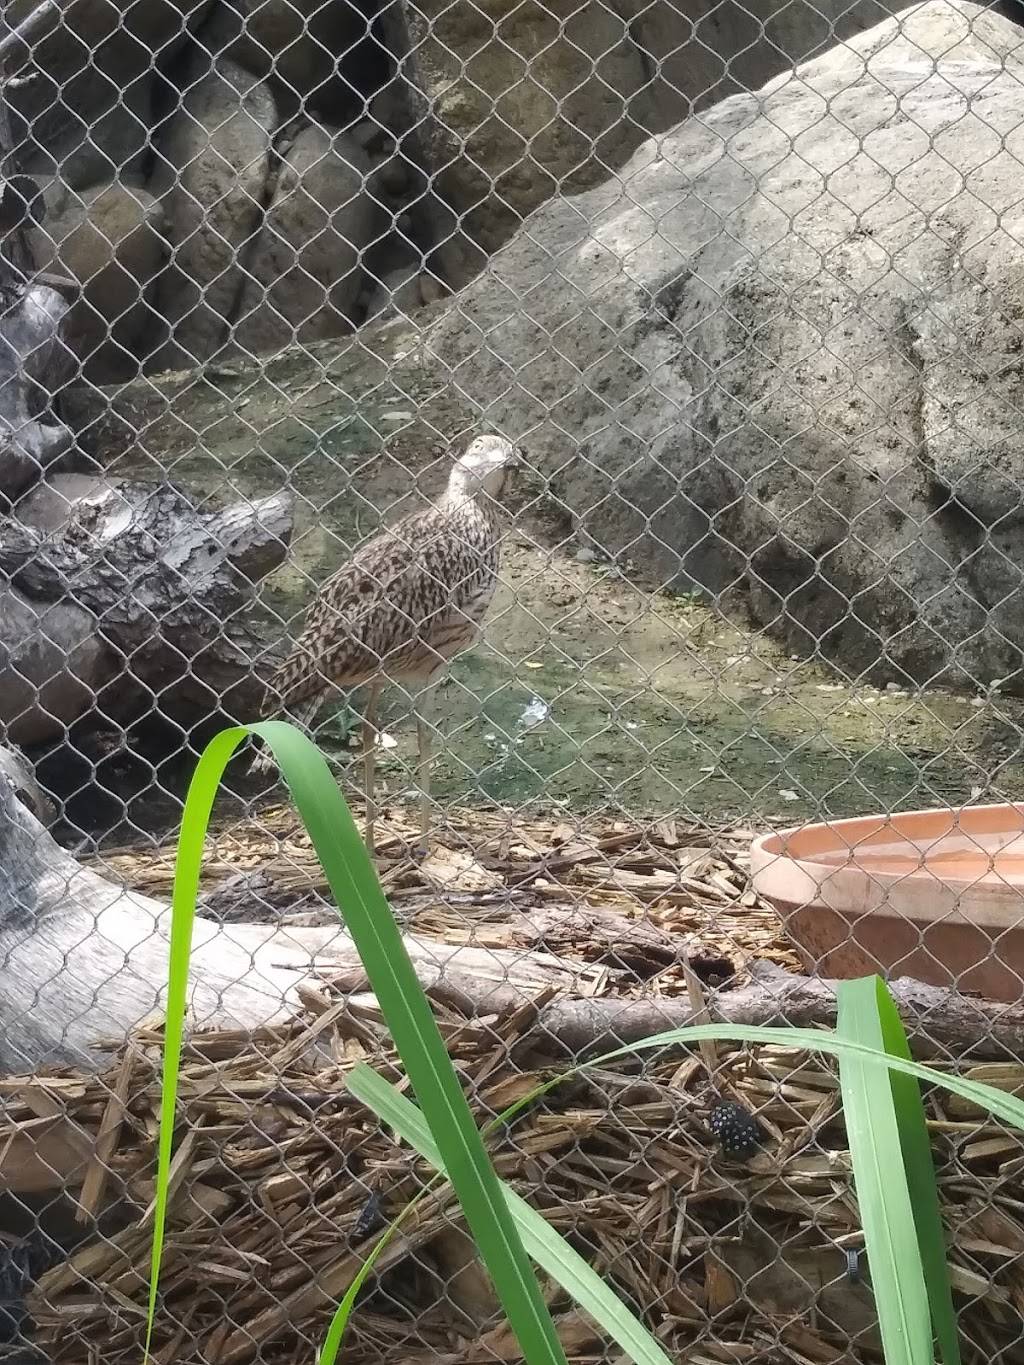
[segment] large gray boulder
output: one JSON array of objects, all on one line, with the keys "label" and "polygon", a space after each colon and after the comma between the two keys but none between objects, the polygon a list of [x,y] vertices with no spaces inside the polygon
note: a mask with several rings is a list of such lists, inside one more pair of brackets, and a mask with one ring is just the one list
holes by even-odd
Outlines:
[{"label": "large gray boulder", "polygon": [[1020,392],[1024,332],[1024,135],[1020,116],[1024,55],[1019,27],[968,3],[931,0],[832,49],[752,95],[731,98],[641,147],[621,173],[603,187],[546,204],[437,321],[428,344],[483,418],[523,440],[575,516],[601,544],[653,571],[659,582],[743,597],[755,620],[803,650],[820,649],[855,674],[1024,685],[1024,443]]},{"label": "large gray boulder", "polygon": [[[32,40],[25,71],[32,79],[9,90],[17,137],[25,136],[20,151],[23,170],[45,177],[57,175],[71,188],[78,189],[122,175],[135,176],[145,163],[153,112],[154,73],[172,60],[208,9],[210,0],[79,0],[59,6],[60,19]],[[16,26],[37,8],[38,0],[13,0],[5,9],[5,21]]]},{"label": "large gray boulder", "polygon": [[404,23],[408,49],[400,66],[437,201],[438,256],[449,284],[461,287],[537,206],[556,193],[572,193],[605,180],[627,160],[647,134],[667,129],[694,110],[742,90],[757,90],[768,78],[886,16],[891,7],[876,0],[790,0],[786,4],[746,5],[729,0],[581,0],[525,0],[418,0],[394,7]]},{"label": "large gray boulder", "polygon": [[138,372],[134,352],[144,353],[152,342],[155,315],[149,301],[168,254],[161,203],[140,187],[115,180],[80,193],[72,192],[57,178],[45,188],[46,221],[31,234],[36,266],[63,274],[82,287],[64,327],[64,338],[81,363],[84,376],[95,383],[117,382]]},{"label": "large gray boulder", "polygon": [[364,188],[373,168],[365,152],[343,132],[315,125],[301,130],[283,157],[273,199],[247,263],[247,277],[234,340],[251,355],[274,352],[294,342],[306,344],[341,334],[351,327],[353,311],[363,283],[362,252],[376,234],[379,209]]},{"label": "large gray boulder", "polygon": [[269,86],[226,57],[197,64],[197,77],[159,145],[160,158],[150,188],[161,198],[173,260],[158,290],[159,313],[171,326],[171,341],[162,356],[164,366],[184,368],[208,360],[223,347],[246,279],[245,256],[261,222],[274,135],[279,115]]},{"label": "large gray boulder", "polygon": [[346,0],[218,0],[199,32],[198,41],[209,53],[229,58],[263,80],[273,75],[279,82],[282,105],[289,107],[304,101],[307,108],[321,111],[328,117],[339,118],[352,110],[354,92],[338,70],[349,51],[368,34],[367,17]]}]

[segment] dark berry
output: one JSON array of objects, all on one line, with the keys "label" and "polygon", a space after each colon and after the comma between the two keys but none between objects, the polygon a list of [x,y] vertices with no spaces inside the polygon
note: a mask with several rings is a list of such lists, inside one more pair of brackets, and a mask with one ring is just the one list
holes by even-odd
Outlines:
[{"label": "dark berry", "polygon": [[741,1105],[729,1102],[719,1102],[714,1105],[710,1113],[709,1124],[712,1132],[719,1140],[723,1154],[733,1157],[744,1158],[752,1156],[764,1138],[764,1131],[756,1118]]},{"label": "dark berry", "polygon": [[350,1239],[354,1242],[361,1241],[382,1226],[386,1221],[382,1212],[380,1196],[376,1192],[372,1192],[356,1219],[350,1234]]}]

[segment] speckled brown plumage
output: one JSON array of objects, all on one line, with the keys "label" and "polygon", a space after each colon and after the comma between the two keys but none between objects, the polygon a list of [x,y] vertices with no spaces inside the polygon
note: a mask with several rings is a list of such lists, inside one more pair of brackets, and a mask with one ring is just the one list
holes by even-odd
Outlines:
[{"label": "speckled brown plumage", "polygon": [[[518,459],[518,451],[502,438],[490,435],[477,438],[454,464],[446,492],[435,506],[408,516],[371,538],[325,583],[309,609],[301,636],[270,682],[273,699],[299,722],[309,720],[332,689],[348,690],[370,684],[363,727],[367,806],[367,842],[373,846],[373,752],[376,740],[375,713],[381,686],[392,680],[420,695],[417,708],[423,840],[429,823],[430,712],[434,686],[450,659],[476,642],[497,585],[501,528],[496,509],[509,469]],[[266,749],[257,757],[254,770],[267,770],[273,763]]]},{"label": "speckled brown plumage", "polygon": [[331,687],[354,688],[380,676],[389,681],[426,685],[441,672],[449,659],[474,643],[494,594],[499,563],[500,524],[488,500],[448,493],[437,505],[411,515],[369,540],[323,587],[311,607],[296,646],[272,678],[271,687],[287,710],[323,696]]}]

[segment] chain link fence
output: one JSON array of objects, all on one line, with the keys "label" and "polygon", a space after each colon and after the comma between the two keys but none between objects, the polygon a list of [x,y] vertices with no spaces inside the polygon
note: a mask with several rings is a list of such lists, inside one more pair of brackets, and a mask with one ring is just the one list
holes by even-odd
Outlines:
[{"label": "chain link fence", "polygon": [[[1019,797],[1024,770],[1024,468],[1019,391],[1024,315],[1024,9],[934,0],[896,12],[892,1],[391,0],[18,0],[2,19],[0,526],[0,1003],[3,1352],[22,1361],[138,1360],[144,1337],[168,906],[184,792],[204,743],[223,725],[282,714],[273,684],[312,604],[362,546],[360,584],[389,624],[417,619],[424,576],[484,623],[450,649],[428,715],[421,670],[341,668],[348,618],[327,619],[314,662],[335,689],[302,722],[331,760],[354,812],[366,815],[365,684],[384,676],[372,742],[377,867],[481,1122],[565,1060],[688,1021],[834,1023],[833,978],[879,971],[891,981],[918,1054],[1014,1091],[1024,1087]],[[221,1365],[309,1360],[373,1238],[429,1177],[344,1089],[358,1060],[396,1077],[401,1069],[306,835],[276,776],[251,770],[248,751],[229,768],[206,858],[193,970],[197,1038],[187,1060],[156,1357]],[[881,1358],[834,1066],[793,1047],[711,1045],[598,1066],[533,1107],[494,1146],[498,1167],[642,1316],[674,1359],[698,1365],[830,1365]],[[927,1098],[965,1361],[1024,1362],[1024,1226],[1020,1137],[963,1102]],[[449,1194],[434,1192],[378,1265],[345,1348],[352,1361],[520,1358]],[[492,433],[521,452],[510,483],[471,492],[499,556],[493,584],[475,531],[443,511],[453,460]],[[598,1329],[552,1287],[548,1297],[571,1361],[607,1353]],[[749,1152],[723,1150],[710,1116],[734,1103],[760,1126]],[[364,550],[383,526],[401,526],[386,576]],[[418,808],[429,771],[429,836],[422,847]]]}]

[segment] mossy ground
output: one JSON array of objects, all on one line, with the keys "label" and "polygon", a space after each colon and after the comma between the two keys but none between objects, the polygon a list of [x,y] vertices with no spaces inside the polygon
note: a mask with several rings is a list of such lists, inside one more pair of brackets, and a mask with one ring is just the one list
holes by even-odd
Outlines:
[{"label": "mossy ground", "polygon": [[[521,490],[503,558],[501,587],[481,646],[457,661],[440,695],[437,715],[448,738],[436,757],[435,795],[458,804],[480,799],[583,811],[619,806],[638,816],[669,814],[750,824],[1019,795],[1024,769],[1020,739],[1024,708],[1016,699],[979,699],[933,691],[911,695],[840,683],[821,661],[796,659],[715,605],[658,592],[600,561],[580,562],[568,524],[531,487]],[[287,356],[260,370],[208,371],[204,379],[179,376],[124,392],[116,406],[141,435],[120,460],[122,470],[162,473],[212,497],[265,494],[289,487],[296,496],[296,527],[287,565],[264,584],[263,599],[273,621],[297,627],[310,594],[365,534],[441,486],[447,463],[446,441],[469,425],[427,375],[418,389],[403,352],[395,350],[403,372],[343,347],[308,357]],[[397,743],[380,754],[381,780],[393,795],[411,787],[416,735],[407,700],[393,693],[384,702],[383,726]],[[322,717],[320,740],[347,761],[343,721]]]}]

